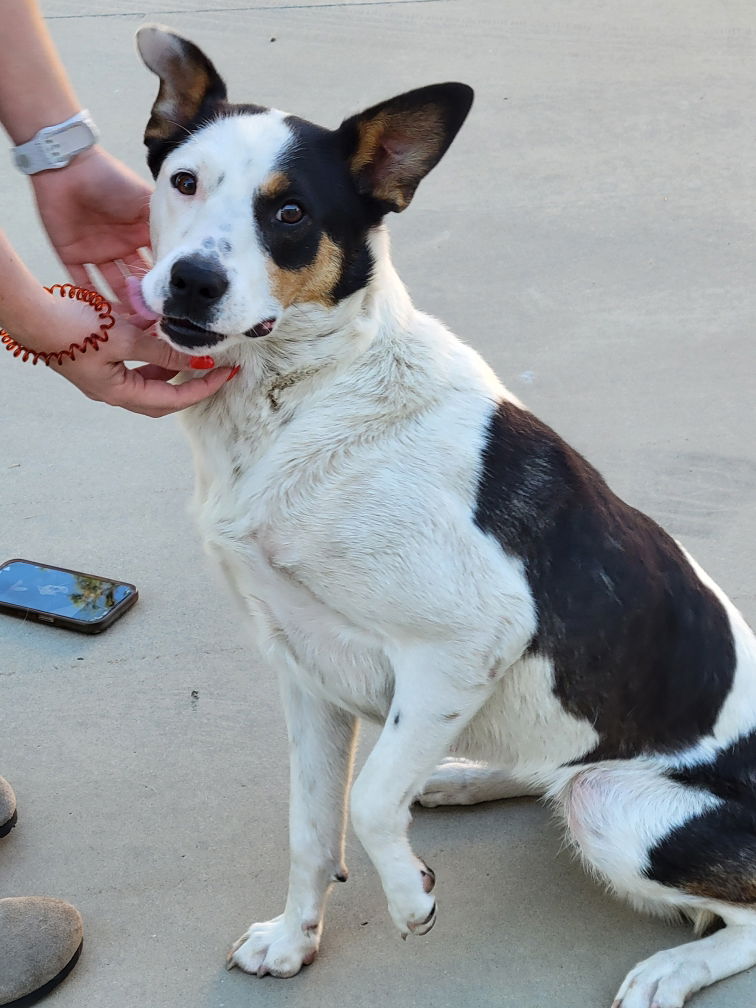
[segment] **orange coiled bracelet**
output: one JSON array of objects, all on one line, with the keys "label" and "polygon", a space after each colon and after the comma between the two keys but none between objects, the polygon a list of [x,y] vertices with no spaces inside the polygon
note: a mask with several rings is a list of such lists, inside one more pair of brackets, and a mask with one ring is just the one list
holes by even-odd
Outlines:
[{"label": "orange coiled bracelet", "polygon": [[50,293],[87,303],[96,311],[100,320],[99,332],[94,332],[84,338],[81,343],[72,343],[68,348],[52,352],[37,351],[20,344],[3,329],[0,329],[0,341],[13,356],[25,362],[30,359],[35,366],[41,359],[48,367],[52,360],[60,364],[67,358],[74,362],[76,353],[84,354],[89,347],[98,352],[100,344],[108,341],[108,331],[115,325],[115,319],[112,313],[111,304],[96,292],[65,283],[43,288]]}]

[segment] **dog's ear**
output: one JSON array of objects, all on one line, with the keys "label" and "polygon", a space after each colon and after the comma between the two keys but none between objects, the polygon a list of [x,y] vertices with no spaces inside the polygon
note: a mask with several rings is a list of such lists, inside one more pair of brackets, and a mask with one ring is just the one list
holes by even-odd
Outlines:
[{"label": "dog's ear", "polygon": [[138,50],[146,66],[160,78],[160,86],[144,136],[144,142],[148,149],[148,163],[154,177],[167,153],[183,139],[194,124],[209,120],[226,98],[226,86],[211,62],[199,48],[187,40],[158,25],[146,25],[139,29],[136,36]]},{"label": "dog's ear", "polygon": [[344,121],[339,130],[344,150],[359,193],[376,199],[385,210],[401,211],[409,204],[419,183],[438,162],[447,150],[467,116],[475,93],[469,86],[459,83],[444,83],[413,90],[377,105]]}]

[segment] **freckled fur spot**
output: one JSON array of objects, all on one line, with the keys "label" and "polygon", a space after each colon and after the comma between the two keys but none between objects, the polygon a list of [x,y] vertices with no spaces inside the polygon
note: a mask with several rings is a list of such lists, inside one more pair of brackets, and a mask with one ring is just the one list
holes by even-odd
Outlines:
[{"label": "freckled fur spot", "polygon": [[321,239],[317,254],[311,264],[296,270],[287,270],[277,267],[271,262],[268,266],[273,292],[285,309],[296,302],[305,303],[319,303],[329,307],[333,305],[333,291],[341,276],[342,264],[342,252],[326,234]]}]

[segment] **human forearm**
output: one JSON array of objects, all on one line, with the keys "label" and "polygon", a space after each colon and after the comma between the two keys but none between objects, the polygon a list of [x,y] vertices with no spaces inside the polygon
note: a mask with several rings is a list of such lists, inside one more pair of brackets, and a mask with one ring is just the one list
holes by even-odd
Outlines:
[{"label": "human forearm", "polygon": [[[66,167],[38,171],[30,177],[40,215],[52,245],[74,281],[87,287],[100,282],[89,268],[94,264],[119,299],[124,296],[124,273],[146,268],[141,250],[149,244],[148,218],[150,189],[139,177],[96,145],[75,155]],[[3,61],[0,77],[0,119],[16,147],[32,139],[40,129],[65,122],[81,110],[79,102],[42,19],[37,0],[1,0]]]},{"label": "human forearm", "polygon": [[33,276],[15,252],[4,234],[0,230],[0,328],[5,329],[22,344],[29,345],[38,350],[47,351],[59,348],[60,339],[54,331],[50,332],[53,315],[50,296]]},{"label": "human forearm", "polygon": [[14,145],[24,143],[36,134],[39,129],[65,121],[82,109],[45,26],[36,0],[2,0],[3,25],[2,30],[3,53],[2,74],[0,81],[0,118]]}]

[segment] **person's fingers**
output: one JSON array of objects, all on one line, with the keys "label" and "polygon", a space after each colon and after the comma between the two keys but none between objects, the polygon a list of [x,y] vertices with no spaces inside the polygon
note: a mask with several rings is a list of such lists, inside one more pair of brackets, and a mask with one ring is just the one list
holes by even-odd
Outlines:
[{"label": "person's fingers", "polygon": [[153,333],[142,332],[134,335],[131,348],[132,355],[127,359],[143,361],[178,371],[190,369],[191,355],[180,352],[174,349],[166,342]]},{"label": "person's fingers", "polygon": [[152,268],[152,261],[149,249],[139,249],[124,257],[122,261],[129,274],[141,277]]},{"label": "person's fingers", "polygon": [[174,385],[162,380],[146,378],[141,369],[131,370],[120,392],[118,406],[153,417],[159,417],[181,410],[197,403],[218,391],[231,374],[233,369],[226,367],[221,367],[200,378],[192,379],[180,385]]},{"label": "person's fingers", "polygon": [[146,380],[160,380],[166,382],[174,378],[180,372],[177,370],[165,368],[155,364],[146,364],[139,367],[130,369],[137,372]]},{"label": "person's fingers", "polygon": [[68,264],[67,269],[69,275],[73,283],[77,286],[89,289],[91,286],[91,280],[84,266],[80,265]]},{"label": "person's fingers", "polygon": [[126,274],[117,261],[103,263],[97,264],[97,268],[120,304],[127,303]]},{"label": "person's fingers", "polygon": [[84,264],[84,269],[86,273],[87,281],[82,285],[88,289],[99,293],[103,296],[112,304],[112,297],[107,297],[103,290],[103,278],[99,271],[97,266],[93,264]]},{"label": "person's fingers", "polygon": [[145,331],[154,326],[154,320],[150,319],[145,319],[142,315],[134,313],[128,306],[122,306],[124,313],[132,311],[130,314],[124,314],[123,318],[125,322],[141,330]]},{"label": "person's fingers", "polygon": [[85,266],[68,266],[69,274],[77,286],[96,292],[105,298],[113,314],[117,316],[128,316],[131,311],[128,301],[124,302],[121,296],[114,296],[109,292],[103,294],[103,279],[111,286],[110,282],[96,266],[89,264]]}]

